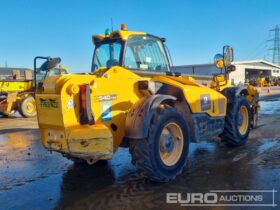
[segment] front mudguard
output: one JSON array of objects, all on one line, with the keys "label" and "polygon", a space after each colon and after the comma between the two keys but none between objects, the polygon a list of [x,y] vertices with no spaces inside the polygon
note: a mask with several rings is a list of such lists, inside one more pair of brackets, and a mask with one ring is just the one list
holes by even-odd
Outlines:
[{"label": "front mudguard", "polygon": [[237,97],[242,95],[247,96],[249,94],[247,88],[243,87],[228,87],[230,88],[225,88],[222,92],[223,95],[226,96],[227,100],[227,103],[234,103],[236,98]]}]

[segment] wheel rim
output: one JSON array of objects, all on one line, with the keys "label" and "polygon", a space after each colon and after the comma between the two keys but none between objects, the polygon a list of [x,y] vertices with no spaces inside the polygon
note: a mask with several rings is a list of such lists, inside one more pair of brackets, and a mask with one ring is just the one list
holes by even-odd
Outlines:
[{"label": "wheel rim", "polygon": [[248,129],[249,123],[249,114],[247,109],[246,106],[242,105],[240,108],[238,116],[238,126],[239,132],[241,135],[245,135]]},{"label": "wheel rim", "polygon": [[25,106],[25,109],[27,113],[31,114],[35,112],[36,110],[35,106],[35,102],[29,101],[28,101]]},{"label": "wheel rim", "polygon": [[160,157],[163,163],[168,166],[171,166],[176,164],[180,158],[182,154],[184,143],[184,139],[182,130],[179,125],[173,122],[169,123],[164,127],[160,136]]}]

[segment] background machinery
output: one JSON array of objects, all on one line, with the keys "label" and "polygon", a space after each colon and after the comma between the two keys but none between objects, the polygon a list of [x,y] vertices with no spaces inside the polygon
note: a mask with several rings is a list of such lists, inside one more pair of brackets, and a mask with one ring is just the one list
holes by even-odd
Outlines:
[{"label": "background machinery", "polygon": [[[246,143],[251,127],[256,126],[258,110],[258,93],[252,86],[244,87],[237,87],[231,86],[227,75],[236,69],[231,63],[233,59],[233,49],[228,46],[224,46],[223,53],[215,55],[215,62],[218,68],[223,68],[225,72],[213,76],[211,87],[200,84],[194,78],[171,71],[170,64],[170,57],[164,43],[165,39],[142,32],[128,31],[123,24],[121,29],[104,35],[92,36],[95,48],[92,64],[92,72],[88,74],[66,75],[57,75],[46,77],[36,89],[36,103],[42,143],[46,149],[60,153],[76,162],[85,162],[92,164],[99,160],[107,160],[112,158],[118,147],[129,147],[133,162],[141,173],[152,180],[163,182],[173,179],[182,172],[187,161],[190,142],[196,142],[218,136],[229,145],[239,146]],[[60,58],[40,57],[47,60],[41,67],[46,73],[60,62]],[[37,57],[35,63],[35,72],[36,68]]]},{"label": "background machinery", "polygon": [[[19,70],[13,70],[11,76],[4,79],[0,80],[0,85],[1,89],[0,96],[0,114],[6,116],[12,115],[17,110],[24,117],[32,117],[36,116],[36,108],[34,96],[34,87],[33,74],[31,70],[25,70],[23,75],[21,75]],[[63,67],[56,67],[49,70],[47,74],[43,73],[39,70],[37,75],[38,81],[45,79],[45,77],[53,75],[60,75],[67,74],[67,68]]]},{"label": "background machinery", "polygon": [[32,71],[26,69],[23,76],[21,75],[19,70],[13,70],[11,77],[4,79],[0,80],[0,85],[1,89],[0,96],[0,114],[5,115],[3,116],[8,116],[18,110],[21,115],[25,117],[32,117],[36,115],[36,111],[35,102],[33,95],[34,94],[33,81]]}]

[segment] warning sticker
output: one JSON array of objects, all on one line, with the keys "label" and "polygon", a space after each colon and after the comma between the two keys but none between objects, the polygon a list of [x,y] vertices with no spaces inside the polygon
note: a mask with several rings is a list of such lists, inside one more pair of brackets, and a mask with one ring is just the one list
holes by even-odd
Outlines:
[{"label": "warning sticker", "polygon": [[101,103],[102,111],[102,122],[104,122],[112,120],[112,103],[110,102],[103,102]]},{"label": "warning sticker", "polygon": [[77,107],[76,106],[74,102],[74,99],[70,97],[66,105],[67,110],[68,109]]},{"label": "warning sticker", "polygon": [[210,94],[204,94],[200,96],[201,106],[201,110],[203,111],[212,109],[211,108],[211,103]]}]

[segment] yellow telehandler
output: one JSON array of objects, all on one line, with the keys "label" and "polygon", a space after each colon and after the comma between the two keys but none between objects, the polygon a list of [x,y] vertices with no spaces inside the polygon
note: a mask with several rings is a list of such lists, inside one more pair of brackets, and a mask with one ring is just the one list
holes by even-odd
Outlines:
[{"label": "yellow telehandler", "polygon": [[[99,160],[107,160],[112,158],[118,147],[128,147],[132,157],[132,162],[140,172],[150,179],[161,182],[166,182],[174,178],[182,172],[187,161],[190,142],[195,142],[217,136],[231,145],[239,146],[246,143],[251,128],[256,126],[258,110],[258,93],[252,86],[244,87],[233,87],[228,80],[228,74],[236,69],[231,63],[233,59],[233,49],[227,45],[223,49],[223,54],[215,55],[215,62],[218,68],[224,68],[223,73],[214,75],[211,85],[208,87],[197,82],[194,78],[171,71],[170,56],[165,45],[165,39],[146,33],[127,30],[126,26],[122,25],[121,29],[92,37],[95,47],[92,63],[92,70],[89,74],[56,75],[48,77],[36,88],[36,102],[42,143],[46,149],[60,153],[76,162],[85,162],[92,164]],[[40,68],[46,72],[60,62],[60,58],[41,58],[46,60]],[[35,72],[37,57],[34,61]]]}]

